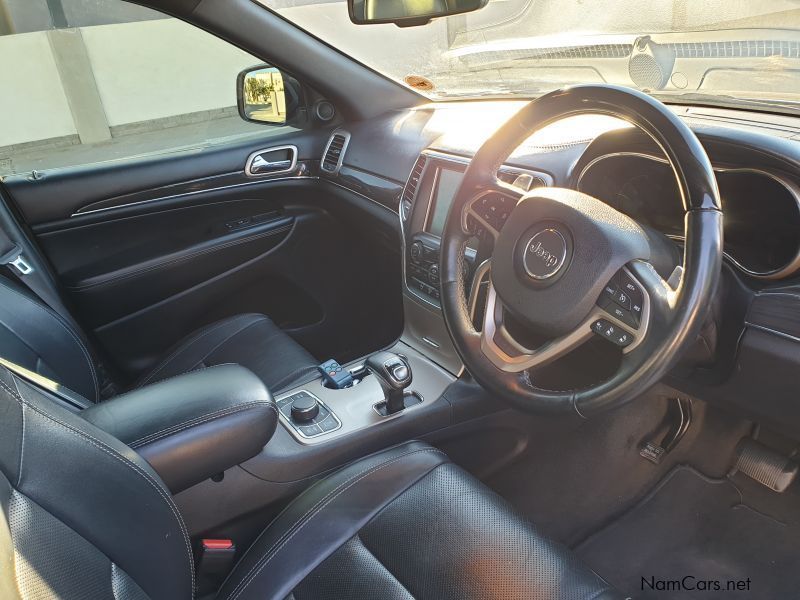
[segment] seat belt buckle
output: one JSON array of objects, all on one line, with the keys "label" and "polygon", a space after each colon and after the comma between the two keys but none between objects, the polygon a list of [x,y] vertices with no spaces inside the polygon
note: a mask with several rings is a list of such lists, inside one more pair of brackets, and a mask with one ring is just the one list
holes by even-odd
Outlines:
[{"label": "seat belt buckle", "polygon": [[28,275],[34,271],[33,267],[26,260],[18,246],[15,245],[13,249],[0,258],[0,264],[7,265],[14,267],[20,275]]},{"label": "seat belt buckle", "polygon": [[231,539],[201,539],[200,554],[198,558],[196,571],[198,595],[218,589],[233,567],[236,553],[236,546]]}]

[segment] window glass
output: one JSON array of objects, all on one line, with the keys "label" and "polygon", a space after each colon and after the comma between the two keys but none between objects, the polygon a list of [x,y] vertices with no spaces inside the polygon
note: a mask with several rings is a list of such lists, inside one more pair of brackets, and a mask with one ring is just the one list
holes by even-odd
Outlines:
[{"label": "window glass", "polygon": [[241,70],[264,62],[193,26],[151,10],[119,0],[0,0],[0,73],[4,74],[0,103],[0,176],[174,151],[251,136],[264,135],[266,128],[240,119],[236,107],[236,76]]}]

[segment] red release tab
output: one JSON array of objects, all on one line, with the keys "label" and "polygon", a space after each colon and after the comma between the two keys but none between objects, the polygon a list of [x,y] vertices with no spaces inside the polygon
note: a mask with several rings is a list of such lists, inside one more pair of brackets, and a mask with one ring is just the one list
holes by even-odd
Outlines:
[{"label": "red release tab", "polygon": [[234,546],[232,540],[226,539],[203,539],[202,544],[203,548],[207,550],[217,550],[232,549]]}]

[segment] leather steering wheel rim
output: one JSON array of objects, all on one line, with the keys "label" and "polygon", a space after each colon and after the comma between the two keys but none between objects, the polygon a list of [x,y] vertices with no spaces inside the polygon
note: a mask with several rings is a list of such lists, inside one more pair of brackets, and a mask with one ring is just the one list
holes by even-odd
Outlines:
[{"label": "leather steering wheel rim", "polygon": [[[622,405],[641,395],[664,376],[686,345],[696,339],[720,278],[723,252],[722,209],[713,169],[702,145],[690,128],[662,103],[641,92],[612,85],[582,85],[555,91],[530,102],[493,134],[478,150],[468,167],[448,213],[442,236],[440,264],[442,310],[450,336],[468,372],[484,387],[525,411],[537,413],[575,412],[584,417]],[[579,227],[603,229],[611,221],[616,229],[608,233],[609,244],[619,246],[602,265],[605,276],[614,269],[626,269],[645,290],[650,309],[642,338],[635,349],[624,356],[616,373],[604,382],[579,390],[550,390],[538,386],[527,369],[519,372],[486,357],[486,337],[476,330],[466,299],[463,265],[466,243],[474,234],[470,211],[475,199],[492,192],[515,197],[519,200],[506,225],[518,214],[524,216],[523,206],[541,217],[551,205],[559,214],[580,215]],[[548,188],[525,193],[497,179],[497,170],[514,150],[537,130],[559,119],[585,113],[605,114],[625,120],[648,134],[666,155],[675,174],[685,212],[685,241],[680,281],[674,289],[654,270],[638,233],[629,233],[635,222],[599,201],[578,192]],[[574,236],[569,226],[561,229],[576,249],[564,269],[567,274],[583,266],[575,256],[587,254],[587,241]],[[516,306],[535,305],[538,295],[556,293],[559,285],[568,285],[569,276],[564,276],[545,291],[536,289],[537,282],[526,281],[531,294]],[[592,294],[606,282],[584,281],[576,274],[570,278]],[[523,289],[519,281],[514,281],[515,290]],[[496,233],[502,236],[506,226]]]}]

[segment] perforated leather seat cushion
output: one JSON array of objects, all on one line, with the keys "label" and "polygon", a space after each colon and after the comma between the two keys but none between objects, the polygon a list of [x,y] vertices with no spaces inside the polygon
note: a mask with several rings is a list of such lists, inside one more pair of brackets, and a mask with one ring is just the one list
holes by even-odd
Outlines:
[{"label": "perforated leather seat cushion", "polygon": [[424,443],[411,442],[363,459],[324,480],[304,493],[265,531],[236,568],[218,596],[219,600],[250,600],[272,598],[299,600],[421,599],[588,600],[623,598],[566,548],[544,537],[504,500],[459,467],[449,462],[445,455]]}]

